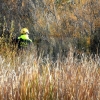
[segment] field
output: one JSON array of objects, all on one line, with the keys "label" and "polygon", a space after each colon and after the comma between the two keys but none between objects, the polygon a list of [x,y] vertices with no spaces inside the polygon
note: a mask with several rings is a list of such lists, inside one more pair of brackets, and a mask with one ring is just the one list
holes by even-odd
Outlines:
[{"label": "field", "polygon": [[[0,5],[0,100],[100,100],[100,55],[100,39],[100,0],[1,0]],[[20,36],[20,30],[25,27],[28,28],[30,34],[29,35],[33,42],[33,44],[31,52],[25,51],[17,51],[16,40],[17,36]]]},{"label": "field", "polygon": [[89,56],[84,55],[86,54],[82,54],[81,59],[76,58],[78,57],[73,57],[71,52],[70,52],[68,57],[64,58],[63,62],[59,58],[55,62],[50,59],[49,56],[43,59],[40,56],[37,60],[37,57],[34,52],[29,53],[25,54],[24,52],[19,55],[13,50],[11,51],[7,48],[6,47],[1,49],[0,54],[0,100],[100,100],[100,60],[99,56],[95,55],[95,57]]}]

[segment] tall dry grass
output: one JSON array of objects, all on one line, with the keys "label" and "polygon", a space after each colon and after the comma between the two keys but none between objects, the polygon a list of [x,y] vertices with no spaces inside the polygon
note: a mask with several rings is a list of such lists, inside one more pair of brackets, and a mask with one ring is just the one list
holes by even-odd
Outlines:
[{"label": "tall dry grass", "polygon": [[27,54],[25,53],[21,54],[23,55],[19,55],[14,51],[9,51],[11,50],[8,46],[5,50],[5,48],[1,48],[0,55],[0,100],[99,100],[100,98],[100,67],[100,60],[99,56],[95,56],[93,59],[92,56],[87,57],[85,54],[82,54],[81,59],[79,59],[70,55],[62,61],[58,58],[55,62],[50,59],[49,56],[43,59],[40,56],[37,60],[36,54],[35,56],[36,51]]}]

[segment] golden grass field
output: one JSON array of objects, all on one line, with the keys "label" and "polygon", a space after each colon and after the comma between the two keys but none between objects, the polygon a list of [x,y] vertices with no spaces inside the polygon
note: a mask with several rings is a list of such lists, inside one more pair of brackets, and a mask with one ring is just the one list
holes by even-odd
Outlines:
[{"label": "golden grass field", "polygon": [[83,54],[81,59],[80,60],[70,55],[62,61],[58,58],[57,61],[53,62],[53,61],[48,58],[50,57],[45,58],[45,60],[43,60],[40,56],[37,60],[37,58],[35,54],[36,51],[28,54],[17,55],[15,51],[10,49],[9,48],[5,46],[0,50],[0,100],[100,100],[100,60],[99,56],[95,56],[95,58],[93,58],[90,56],[88,57],[84,54]]},{"label": "golden grass field", "polygon": [[[43,36],[44,41],[46,35],[51,44],[52,45],[56,45],[57,40],[59,45],[67,46],[71,43],[76,46],[77,44],[80,49],[84,47],[89,50],[86,51],[90,54],[89,49],[91,45],[91,40],[94,41],[94,36],[97,36],[96,43],[99,41],[99,32],[98,30],[100,26],[99,22],[100,18],[100,12],[99,8],[100,0],[10,0],[2,0],[0,8],[1,8],[0,21],[0,28],[3,28],[0,34],[2,33],[2,37],[8,35],[9,38],[5,37],[6,38],[0,38],[0,100],[100,100],[100,57],[97,55],[93,56],[88,54],[88,56],[83,53],[80,58],[73,56],[73,52],[69,52],[67,57],[62,60],[60,55],[56,61],[52,61],[49,55],[43,59],[41,56],[37,57],[37,52],[34,46],[32,52],[16,52],[16,47],[10,44],[12,40],[12,36],[17,36],[18,31],[23,25],[28,27],[31,33],[32,31],[32,37],[37,38]],[[99,46],[99,44],[93,44],[94,47]],[[5,32],[7,27],[10,31]],[[96,29],[97,27],[97,32],[95,33]],[[60,49],[63,46],[59,46]],[[75,41],[72,39],[77,39]],[[79,44],[76,42],[78,40]],[[71,50],[74,51],[76,50]],[[61,44],[60,43],[61,40]]]}]

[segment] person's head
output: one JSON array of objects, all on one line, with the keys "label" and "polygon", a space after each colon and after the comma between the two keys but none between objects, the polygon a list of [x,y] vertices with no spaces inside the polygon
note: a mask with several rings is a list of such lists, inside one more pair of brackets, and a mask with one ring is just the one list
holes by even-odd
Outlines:
[{"label": "person's head", "polygon": [[20,34],[24,34],[22,35],[26,34],[29,34],[29,30],[26,28],[22,28]]}]

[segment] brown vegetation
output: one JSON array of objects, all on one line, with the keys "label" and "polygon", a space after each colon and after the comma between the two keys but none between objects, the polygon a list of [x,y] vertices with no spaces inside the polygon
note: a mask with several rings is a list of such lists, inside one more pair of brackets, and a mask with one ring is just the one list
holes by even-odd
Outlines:
[{"label": "brown vegetation", "polygon": [[[100,38],[99,34],[100,30],[99,20],[100,14],[99,15],[100,5],[100,0],[76,0],[76,2],[68,2],[68,0],[13,0],[9,1],[5,0],[1,0],[0,5],[0,35],[1,33],[0,42],[0,100],[99,100],[100,98],[100,58],[98,55],[100,52]],[[34,41],[35,39],[33,48],[31,52],[16,52],[16,48],[12,45],[11,40],[18,35],[22,27],[28,27],[30,31],[30,36]],[[90,53],[94,53],[95,51],[95,55],[91,55]]]},{"label": "brown vegetation", "polygon": [[[72,47],[83,52],[86,52],[97,53],[97,50],[100,50],[99,34],[99,27],[100,29],[99,21],[100,13],[99,15],[100,5],[99,7],[100,3],[99,0],[76,0],[72,0],[70,3],[70,0],[41,0],[34,1],[30,0],[23,0],[17,1],[19,0],[13,0],[9,2],[5,0],[1,2],[1,19],[1,30],[6,30],[6,28],[10,30],[12,21],[13,21],[14,25],[13,26],[14,30],[12,32],[14,36],[15,33],[15,35],[19,33],[19,30],[23,27],[28,27],[31,33],[32,33],[31,36],[33,39],[40,38],[44,41],[43,43],[47,43],[44,40],[44,38],[48,41],[49,45],[50,52],[55,52],[59,53],[62,46],[63,49],[64,47],[64,51],[69,51],[67,50],[71,47],[67,46],[66,48],[66,42],[69,46],[71,42]],[[59,49],[58,51],[51,51],[55,48],[56,50]],[[96,49],[91,48],[95,45]],[[97,44],[96,46],[95,44],[95,40]],[[41,43],[41,48],[43,44]],[[59,44],[58,47],[56,44]],[[54,42],[55,39],[55,43],[52,42]]]},{"label": "brown vegetation", "polygon": [[38,100],[43,100],[41,99],[48,100],[74,100],[93,100],[100,99],[100,73],[100,65],[99,60],[100,62],[100,57],[96,56],[94,57],[96,58],[92,58],[92,56],[88,56],[84,54],[83,53],[81,59],[78,59],[72,56],[71,53],[73,52],[70,52],[68,57],[67,57],[62,61],[58,58],[56,62],[54,62],[48,57],[44,59],[43,60],[40,56],[38,60],[37,59],[35,55],[35,50],[27,55],[28,54],[16,55],[15,49],[14,51],[10,51],[10,49],[8,46],[6,49],[4,48],[5,49],[2,48],[0,52],[0,100],[33,100],[31,99]]}]

